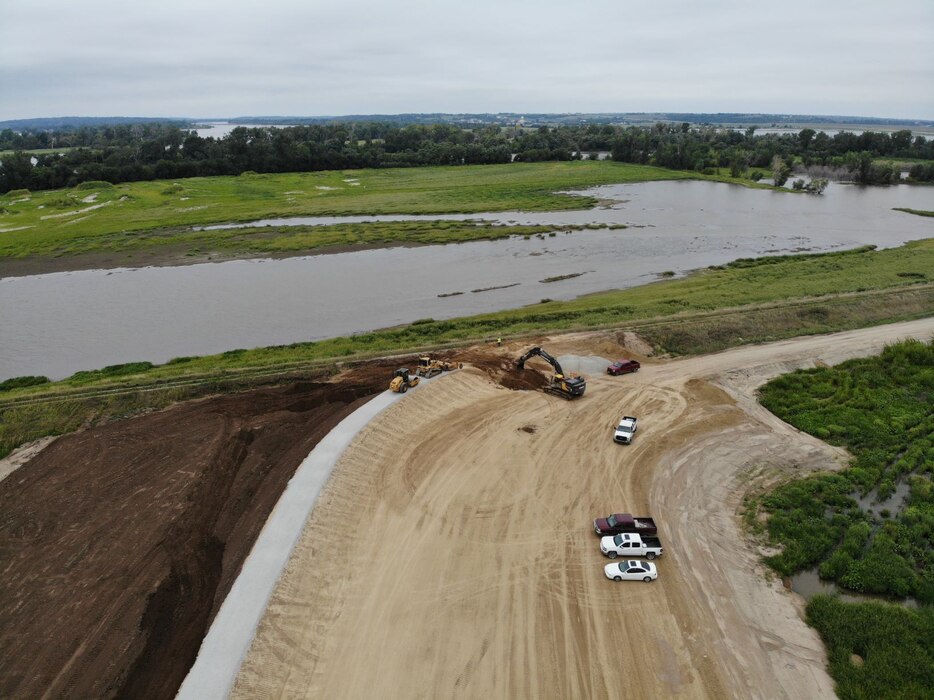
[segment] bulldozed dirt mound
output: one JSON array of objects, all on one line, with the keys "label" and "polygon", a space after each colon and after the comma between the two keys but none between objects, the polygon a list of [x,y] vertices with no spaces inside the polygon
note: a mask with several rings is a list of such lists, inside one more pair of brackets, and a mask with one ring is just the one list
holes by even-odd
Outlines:
[{"label": "bulldozed dirt mound", "polygon": [[70,698],[172,698],[195,657],[206,630],[284,486],[314,445],[359,404],[385,389],[391,369],[384,363],[350,370],[339,384],[310,382],[181,404],[165,411],[62,437],[0,483],[0,548],[3,564],[0,594],[0,694],[5,698],[65,697]]},{"label": "bulldozed dirt mound", "polygon": [[543,372],[527,364],[523,370],[517,370],[515,363],[516,358],[501,351],[473,350],[458,356],[458,359],[483,372],[495,383],[508,389],[534,391],[542,389],[549,384],[550,380]]}]

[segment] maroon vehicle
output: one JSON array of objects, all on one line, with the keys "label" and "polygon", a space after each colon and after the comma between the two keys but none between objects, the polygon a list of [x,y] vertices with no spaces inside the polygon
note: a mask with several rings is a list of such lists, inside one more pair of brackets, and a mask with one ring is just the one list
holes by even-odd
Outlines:
[{"label": "maroon vehicle", "polygon": [[638,533],[642,535],[657,535],[657,527],[652,517],[636,517],[627,513],[610,515],[606,518],[599,518],[594,520],[594,530],[597,535],[601,536],[614,535],[624,533]]},{"label": "maroon vehicle", "polygon": [[613,363],[607,367],[607,374],[615,376],[623,374],[635,372],[639,370],[641,366],[639,362],[635,360],[623,359]]}]

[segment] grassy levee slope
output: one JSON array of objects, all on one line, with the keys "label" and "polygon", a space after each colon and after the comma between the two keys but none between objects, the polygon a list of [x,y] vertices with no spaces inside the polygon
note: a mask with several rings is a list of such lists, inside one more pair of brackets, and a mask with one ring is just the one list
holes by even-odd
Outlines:
[{"label": "grassy levee slope", "polygon": [[[592,198],[559,193],[604,184],[704,177],[693,173],[603,161],[566,162],[345,171],[197,178],[112,185],[104,182],[86,182],[73,189],[38,192],[15,191],[0,197],[0,259],[30,256],[54,257],[96,252],[133,250],[186,242],[186,234],[193,237],[192,247],[204,244],[204,238],[186,230],[194,226],[303,215],[440,214],[514,210],[539,211],[589,208],[596,203]],[[254,232],[259,239],[263,231]]]},{"label": "grassy levee slope", "polygon": [[[807,620],[819,631],[828,647],[830,669],[842,698],[929,697],[934,685],[934,417],[934,342],[910,341],[887,347],[880,356],[853,360],[835,366],[800,371],[771,380],[759,393],[763,405],[794,426],[837,445],[845,446],[855,456],[849,468],[837,473],[817,475],[783,484],[761,499],[761,507],[768,513],[767,530],[770,543],[782,550],[765,561],[785,576],[818,563],[820,575],[850,590],[918,599],[922,606],[917,612],[886,603],[851,604],[817,596],[807,607]],[[875,489],[879,500],[888,497],[900,481],[911,484],[905,507],[896,511],[863,512],[853,497],[855,492],[867,493]],[[862,660],[853,664],[854,653]]]},{"label": "grassy levee slope", "polygon": [[232,391],[262,383],[333,370],[335,363],[421,350],[453,348],[501,336],[512,337],[595,328],[631,328],[641,333],[662,351],[678,354],[709,352],[734,345],[852,328],[934,315],[934,238],[883,251],[866,248],[845,252],[744,260],[698,272],[684,279],[667,280],[636,288],[585,296],[569,302],[546,302],[514,310],[450,320],[425,319],[405,326],[321,341],[254,349],[237,349],[213,356],[178,358],[160,366],[132,363],[93,372],[80,372],[65,380],[32,386],[11,386],[0,394],[0,456],[30,440],[211,392]]}]

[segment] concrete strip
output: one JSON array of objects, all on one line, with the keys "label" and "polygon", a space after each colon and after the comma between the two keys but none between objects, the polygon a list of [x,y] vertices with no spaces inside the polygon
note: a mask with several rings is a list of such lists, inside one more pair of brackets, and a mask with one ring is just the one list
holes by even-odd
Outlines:
[{"label": "concrete strip", "polygon": [[[228,697],[274,588],[295,546],[321,489],[327,481],[338,459],[355,436],[378,414],[405,395],[387,391],[377,396],[348,416],[323,438],[300,465],[270,515],[204,639],[195,662],[180,688],[175,700],[221,700]],[[420,386],[428,380],[422,378]]]}]

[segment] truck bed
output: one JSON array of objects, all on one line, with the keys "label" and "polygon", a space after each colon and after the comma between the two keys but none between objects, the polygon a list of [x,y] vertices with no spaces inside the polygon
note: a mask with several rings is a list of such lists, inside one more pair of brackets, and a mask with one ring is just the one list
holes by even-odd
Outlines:
[{"label": "truck bed", "polygon": [[646,535],[653,535],[657,534],[657,527],[653,519],[648,517],[635,517],[633,521],[634,530],[644,537]]},{"label": "truck bed", "polygon": [[647,547],[656,548],[662,548],[661,542],[659,538],[654,536],[641,536],[643,544]]}]

